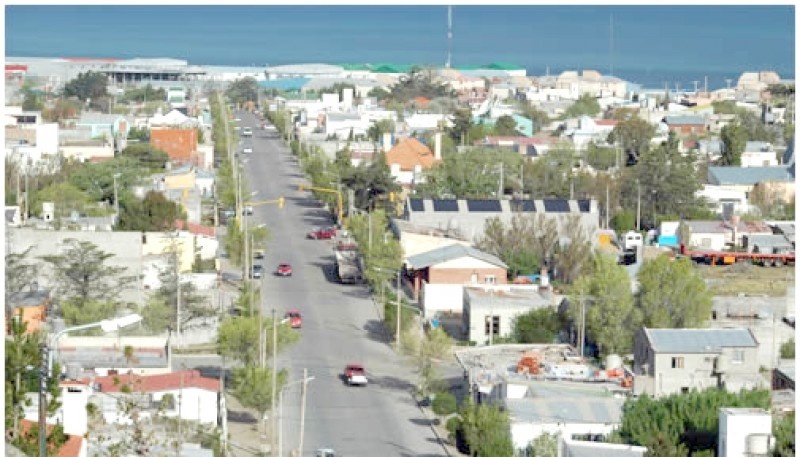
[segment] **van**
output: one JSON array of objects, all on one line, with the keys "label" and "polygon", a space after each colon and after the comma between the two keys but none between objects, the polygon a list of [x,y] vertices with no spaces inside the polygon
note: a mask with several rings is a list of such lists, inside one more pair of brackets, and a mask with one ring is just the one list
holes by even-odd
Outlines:
[{"label": "van", "polygon": [[642,236],[640,233],[633,231],[628,231],[622,235],[621,244],[622,249],[626,251],[632,249],[636,249],[643,246],[643,241]]},{"label": "van", "polygon": [[242,136],[248,137],[252,136],[253,132],[252,133],[252,128],[248,127],[244,127],[242,131]]}]

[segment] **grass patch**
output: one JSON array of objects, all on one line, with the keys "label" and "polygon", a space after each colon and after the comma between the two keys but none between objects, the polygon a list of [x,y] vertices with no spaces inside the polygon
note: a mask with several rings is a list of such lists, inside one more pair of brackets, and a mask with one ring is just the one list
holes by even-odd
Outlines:
[{"label": "grass patch", "polygon": [[185,346],[180,348],[178,347],[173,347],[172,349],[175,354],[218,354],[218,347],[217,343],[204,343],[202,344],[198,344]]},{"label": "grass patch", "polygon": [[793,266],[775,267],[765,267],[741,263],[733,265],[718,265],[714,266],[700,265],[698,269],[714,295],[727,296],[735,296],[740,294],[757,295],[764,295],[776,297],[787,295],[787,285],[794,285],[794,277],[795,271]]}]

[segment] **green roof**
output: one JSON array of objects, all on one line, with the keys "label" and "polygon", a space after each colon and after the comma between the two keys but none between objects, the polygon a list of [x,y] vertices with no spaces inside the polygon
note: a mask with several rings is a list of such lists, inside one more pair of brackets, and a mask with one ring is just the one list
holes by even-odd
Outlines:
[{"label": "green roof", "polygon": [[487,69],[506,70],[520,70],[525,68],[516,64],[506,63],[493,63],[481,68]]}]

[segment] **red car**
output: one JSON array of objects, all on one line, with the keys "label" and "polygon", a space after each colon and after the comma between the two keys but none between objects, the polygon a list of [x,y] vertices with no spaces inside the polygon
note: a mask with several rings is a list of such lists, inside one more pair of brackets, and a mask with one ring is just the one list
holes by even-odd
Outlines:
[{"label": "red car", "polygon": [[333,239],[336,235],[336,229],[332,227],[327,228],[321,228],[315,231],[308,233],[307,238],[312,239]]},{"label": "red car", "polygon": [[287,311],[284,318],[287,320],[291,328],[297,329],[302,327],[302,318],[300,313],[296,310]]},{"label": "red car", "polygon": [[281,276],[291,276],[293,271],[291,265],[288,263],[280,263],[277,268],[276,273],[276,275]]},{"label": "red car", "polygon": [[348,385],[357,385],[366,386],[368,383],[365,370],[363,366],[359,364],[349,364],[345,366],[344,377]]}]

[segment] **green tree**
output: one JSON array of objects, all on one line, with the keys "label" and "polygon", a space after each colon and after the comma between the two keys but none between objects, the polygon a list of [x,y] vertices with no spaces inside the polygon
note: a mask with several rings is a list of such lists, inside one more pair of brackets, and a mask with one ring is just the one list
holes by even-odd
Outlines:
[{"label": "green tree", "polygon": [[[138,141],[146,143],[150,141],[150,130],[146,128],[131,127],[126,138],[130,141]],[[124,154],[125,150],[122,151]]]},{"label": "green tree", "polygon": [[418,393],[424,396],[434,391],[443,391],[445,386],[439,372],[435,368],[435,362],[440,361],[451,354],[451,349],[453,345],[453,339],[441,328],[433,328],[421,340],[416,332],[408,332],[403,342],[402,347],[405,353],[414,357],[418,372]]},{"label": "green tree", "polygon": [[118,308],[116,302],[109,300],[97,300],[79,301],[74,299],[64,301],[60,303],[60,309],[66,325],[71,326],[80,325],[97,322],[115,317]]},{"label": "green tree", "polygon": [[699,328],[709,318],[711,310],[711,294],[705,282],[690,260],[686,258],[673,260],[665,256],[659,256],[654,259],[645,261],[638,273],[639,289],[637,295],[637,307],[641,312],[644,326],[654,328]]},{"label": "green tree", "polygon": [[162,88],[155,89],[151,84],[147,84],[146,86],[126,89],[119,101],[124,103],[131,102],[143,103],[143,102],[159,100],[162,101],[166,100],[166,90]]},{"label": "green tree", "polygon": [[528,103],[521,103],[521,115],[529,119],[533,122],[533,132],[538,133],[551,122],[550,118],[546,112]]},{"label": "green tree", "polygon": [[528,456],[535,457],[558,457],[559,453],[558,450],[559,438],[559,434],[543,433],[528,444],[527,450]]},{"label": "green tree", "polygon": [[60,224],[62,220],[68,220],[73,211],[83,215],[89,202],[89,196],[84,192],[68,182],[61,182],[52,184],[38,191],[31,202],[31,211],[35,214],[41,214],[44,202],[50,202],[54,203],[54,219]]},{"label": "green tree", "polygon": [[592,117],[596,116],[601,112],[601,108],[597,100],[593,95],[587,93],[582,95],[581,95],[579,99],[569,107],[567,109],[562,117],[565,119],[577,117],[584,115]]},{"label": "green tree", "polygon": [[[423,172],[425,178],[423,182],[416,186],[415,191],[418,196],[423,197],[441,198],[447,195],[459,198],[497,198],[497,194],[500,183],[500,162],[506,173],[512,173],[516,170],[520,170],[523,159],[518,153],[509,150],[499,149],[471,148],[466,151],[452,154],[444,154],[442,162],[436,164],[430,169]],[[513,187],[518,183],[506,179],[503,183],[503,194]]]},{"label": "green tree", "polygon": [[[218,329],[218,346],[221,355],[241,362],[245,366],[250,366],[256,364],[258,357],[259,329],[266,334],[266,353],[270,358],[273,352],[272,320],[255,316],[240,316],[238,317],[228,317],[223,320]],[[287,346],[299,340],[299,333],[284,324],[277,324],[277,347],[274,351],[280,351]]]},{"label": "green tree", "polygon": [[494,131],[495,135],[502,136],[518,136],[519,134],[516,122],[513,117],[508,115],[505,115],[498,118],[495,123],[494,127]]},{"label": "green tree", "polygon": [[240,104],[250,101],[255,102],[258,100],[258,84],[255,78],[249,77],[244,77],[231,82],[225,92],[226,97],[233,103]]},{"label": "green tree", "polygon": [[744,151],[748,139],[746,130],[739,123],[735,122],[734,123],[723,126],[720,135],[723,146],[722,154],[719,160],[719,165],[728,166],[741,166],[741,156]]},{"label": "green tree", "polygon": [[515,455],[513,443],[510,434],[510,421],[508,413],[493,405],[484,404],[476,405],[468,400],[461,413],[463,431],[467,444],[475,457],[511,457]]},{"label": "green tree", "polygon": [[586,253],[591,251],[591,242],[579,215],[571,215],[567,219],[563,229],[564,237],[568,240],[566,244],[557,243],[554,255],[554,260],[553,264],[557,273],[556,277],[566,283],[571,283],[580,276],[589,259]]},{"label": "green tree", "polygon": [[638,319],[634,310],[634,304],[629,277],[624,267],[618,265],[613,255],[596,255],[593,260],[590,272],[578,278],[574,285],[569,299],[570,305],[569,311],[573,322],[581,322],[581,302],[585,303],[586,335],[597,344],[602,355],[618,354],[631,350],[633,343],[633,333]]},{"label": "green tree", "polygon": [[40,111],[44,108],[44,104],[42,94],[35,90],[29,87],[23,87],[22,91],[24,96],[22,106],[22,110],[27,111]]},{"label": "green tree", "polygon": [[409,101],[416,97],[424,97],[429,99],[433,99],[439,97],[454,96],[452,89],[444,83],[436,80],[435,72],[432,67],[424,68],[420,66],[413,66],[406,75],[402,75],[394,85],[390,89],[390,96],[392,100],[404,103]]},{"label": "green tree", "polygon": [[472,125],[472,114],[469,108],[456,109],[453,115],[452,126],[448,129],[447,133],[456,144],[465,145],[468,141],[468,133]]},{"label": "green tree", "polygon": [[780,357],[783,359],[795,359],[795,342],[794,338],[792,338],[782,344],[781,343],[780,352]]},{"label": "green tree", "polygon": [[795,413],[791,412],[782,417],[773,419],[773,434],[776,439],[775,448],[772,455],[776,457],[795,457]]},{"label": "green tree", "polygon": [[599,170],[608,170],[617,165],[617,150],[613,148],[603,147],[599,147],[592,142],[590,142],[587,148],[586,155],[586,162],[592,167]]},{"label": "green tree", "polygon": [[531,274],[539,270],[543,253],[537,251],[537,236],[541,233],[537,221],[533,216],[522,213],[514,214],[509,225],[504,225],[498,217],[489,218],[485,222],[484,233],[476,243],[477,247],[483,251],[494,255],[504,261],[508,267],[508,273],[510,277],[515,277],[521,274]]},{"label": "green tree", "polygon": [[120,217],[117,229],[123,231],[142,231],[140,232],[170,230],[174,228],[177,220],[185,220],[185,216],[178,204],[167,199],[163,193],[149,190],[142,201],[132,194],[127,193],[120,196]]},{"label": "green tree", "polygon": [[522,344],[540,343],[545,344],[549,344],[554,343],[559,333],[563,328],[563,323],[561,318],[556,310],[552,308],[542,308],[532,310],[516,317],[513,324],[512,337],[514,342]]},{"label": "green tree", "polygon": [[372,142],[376,144],[380,144],[382,140],[384,133],[394,134],[395,130],[395,122],[391,119],[383,119],[376,121],[371,125],[367,131],[367,136]]},{"label": "green tree", "polygon": [[449,392],[438,392],[431,404],[432,409],[434,413],[440,416],[446,416],[455,413],[457,410],[457,401],[454,395]]},{"label": "green tree", "polygon": [[[158,172],[164,170],[166,164],[169,160],[168,153],[162,150],[157,148],[149,143],[132,143],[120,152],[120,157],[130,157],[136,160],[140,166],[154,172]],[[144,134],[150,135],[145,129]]]},{"label": "green tree", "polygon": [[277,391],[272,392],[272,379],[274,375],[271,369],[263,367],[247,366],[234,369],[233,378],[233,387],[232,392],[234,396],[244,407],[254,409],[262,420],[265,433],[266,431],[266,413],[272,405],[273,399],[284,385],[288,377],[286,370],[282,370],[277,373],[276,386]]},{"label": "green tree", "polygon": [[579,157],[571,143],[561,142],[552,147],[546,154],[525,168],[525,192],[540,198],[570,198],[570,185],[573,173],[572,171]]},{"label": "green tree", "polygon": [[38,274],[37,266],[31,262],[28,256],[33,248],[33,245],[25,250],[17,253],[9,251],[5,256],[5,286],[7,294],[17,293],[29,288],[35,281]]},{"label": "green tree", "polygon": [[82,101],[93,100],[91,101],[102,99],[108,96],[107,87],[108,78],[104,74],[91,71],[80,73],[77,77],[67,82],[64,88],[64,95],[67,97],[76,97]]},{"label": "green tree", "polygon": [[64,253],[60,255],[47,255],[40,258],[52,265],[53,279],[62,302],[73,300],[79,304],[87,303],[91,301],[114,301],[122,290],[137,279],[131,276],[122,276],[127,271],[127,267],[113,266],[106,264],[115,255],[101,250],[93,243],[70,238],[64,240]]},{"label": "green tree", "polygon": [[650,148],[650,143],[655,134],[656,127],[638,116],[634,116],[627,120],[622,121],[617,124],[609,135],[608,141],[621,147],[627,157],[631,158],[634,162],[638,161],[641,155]]}]

